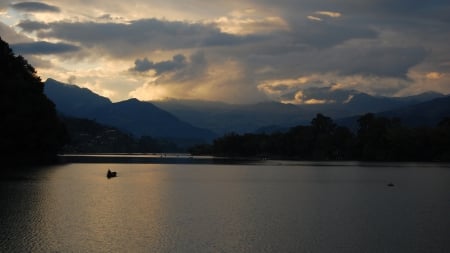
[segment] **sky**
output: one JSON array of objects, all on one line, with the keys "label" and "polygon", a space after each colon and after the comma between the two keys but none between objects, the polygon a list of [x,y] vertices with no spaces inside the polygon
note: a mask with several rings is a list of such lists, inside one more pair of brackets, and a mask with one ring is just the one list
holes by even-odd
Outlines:
[{"label": "sky", "polygon": [[252,103],[264,101],[280,101],[286,103],[331,103],[335,101],[324,95],[324,89],[330,92],[346,89],[382,96],[406,96],[432,91],[450,94],[450,0],[276,0],[166,0],[162,1],[146,0],[68,0],[18,1],[0,0],[0,35],[13,49],[15,53],[23,55],[36,69],[43,80],[50,78],[87,88],[114,101],[136,98],[141,100],[180,99],[197,99],[235,103]]}]

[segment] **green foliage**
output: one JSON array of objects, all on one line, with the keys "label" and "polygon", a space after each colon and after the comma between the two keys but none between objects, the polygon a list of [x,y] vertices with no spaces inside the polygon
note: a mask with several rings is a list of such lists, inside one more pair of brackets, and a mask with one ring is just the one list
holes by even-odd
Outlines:
[{"label": "green foliage", "polygon": [[359,127],[355,136],[348,128],[336,126],[331,118],[318,114],[311,122],[311,126],[295,126],[285,133],[276,133],[271,135],[259,134],[247,134],[243,135],[229,134],[215,140],[211,146],[205,145],[194,147],[195,154],[209,154],[221,156],[243,156],[264,157],[307,160],[356,160],[379,161],[450,161],[450,118],[445,118],[436,128],[409,128],[402,125],[400,120],[378,117],[370,113],[360,117],[358,121]]},{"label": "green foliage", "polygon": [[0,39],[0,78],[1,82],[0,89],[0,152],[4,158],[4,162],[13,165],[25,164],[46,163],[55,160],[58,151],[68,138],[64,127],[60,121],[56,113],[55,106],[43,93],[44,84],[42,83],[35,70],[22,56],[15,56],[7,43]]}]

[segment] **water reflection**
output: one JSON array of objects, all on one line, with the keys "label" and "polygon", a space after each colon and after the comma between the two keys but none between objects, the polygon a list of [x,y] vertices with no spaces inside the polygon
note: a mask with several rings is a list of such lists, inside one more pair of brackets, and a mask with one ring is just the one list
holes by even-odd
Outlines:
[{"label": "water reflection", "polygon": [[[445,252],[449,250],[450,219],[448,213],[450,202],[448,195],[450,191],[450,171],[448,167],[416,166],[360,166],[353,164],[322,164],[318,165],[285,163],[281,166],[272,162],[261,165],[173,164],[75,164],[51,167],[18,175],[1,181],[0,192],[0,251],[5,252]],[[108,180],[105,175],[107,168],[118,172],[118,177]],[[396,187],[387,187],[386,182],[395,182]]]},{"label": "water reflection", "polygon": [[[52,226],[48,229],[53,232],[53,236],[59,244],[54,250],[70,249],[77,252],[87,252],[97,248],[101,245],[100,251],[109,252],[136,252],[135,247],[145,245],[149,241],[159,241],[160,221],[165,219],[165,212],[161,211],[159,178],[158,168],[153,168],[144,175],[142,170],[149,170],[138,166],[128,170],[116,165],[71,165],[59,170],[54,171],[53,180],[42,192],[46,199],[45,206],[41,208],[43,217]],[[105,177],[106,168],[112,168],[119,171],[119,177],[109,181]]]}]

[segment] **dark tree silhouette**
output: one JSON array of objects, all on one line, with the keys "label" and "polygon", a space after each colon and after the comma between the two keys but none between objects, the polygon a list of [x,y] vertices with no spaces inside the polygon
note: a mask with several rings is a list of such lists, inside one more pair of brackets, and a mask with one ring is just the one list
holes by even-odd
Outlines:
[{"label": "dark tree silhouette", "polygon": [[34,68],[21,56],[15,56],[8,44],[0,38],[0,78],[1,82],[0,89],[0,151],[5,163],[12,165],[21,164],[48,163],[55,160],[57,152],[65,142],[67,136],[64,126],[60,121],[56,113],[55,106],[43,93],[44,85],[38,77]]},{"label": "dark tree silhouette", "polygon": [[271,135],[259,134],[250,134],[240,135],[233,133],[215,140],[212,146],[204,145],[195,147],[191,150],[195,154],[210,154],[224,156],[261,156],[265,157],[304,160],[355,160],[378,161],[450,161],[450,118],[443,119],[436,128],[410,128],[403,126],[399,119],[380,117],[369,112],[358,119],[359,126],[356,136],[347,128],[336,125],[331,118],[318,114],[311,122],[311,126],[295,126],[285,133],[275,133]]},{"label": "dark tree silhouette", "polygon": [[440,161],[450,161],[450,117],[445,118],[439,122],[438,126],[434,129],[433,138],[433,143],[434,151],[433,153],[438,155],[433,159]]}]

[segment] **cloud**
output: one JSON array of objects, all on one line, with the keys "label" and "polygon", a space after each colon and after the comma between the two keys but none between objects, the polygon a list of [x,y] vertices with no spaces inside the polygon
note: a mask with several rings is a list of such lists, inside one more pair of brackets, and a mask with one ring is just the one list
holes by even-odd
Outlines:
[{"label": "cloud", "polygon": [[51,5],[41,2],[21,2],[19,3],[14,3],[9,6],[14,9],[19,11],[30,12],[60,12],[60,8],[56,6]]},{"label": "cloud", "polygon": [[308,14],[307,19],[314,21],[323,21],[324,16],[325,17],[332,18],[338,18],[342,16],[342,14],[338,12],[326,11],[317,11],[313,14],[315,15],[309,15]]},{"label": "cloud", "polygon": [[8,43],[18,43],[29,42],[32,40],[31,39],[17,32],[12,28],[5,24],[1,22],[0,23],[0,35],[2,39]]},{"label": "cloud", "polygon": [[322,19],[318,17],[310,15],[306,17],[309,18],[307,19],[314,21],[322,21]]},{"label": "cloud", "polygon": [[253,85],[249,77],[240,63],[233,60],[226,60],[222,62],[208,62],[203,52],[197,52],[190,56],[189,64],[184,68],[178,70],[172,73],[167,73],[156,78],[151,78],[143,85],[130,92],[129,95],[143,100],[158,100],[168,98],[191,99],[199,99],[225,101],[232,103],[253,102],[265,99],[265,95],[260,93]]},{"label": "cloud", "polygon": [[63,21],[59,22],[45,23],[33,22],[28,21],[20,23],[17,25],[28,32],[37,32],[37,36],[42,39],[56,39],[79,43],[89,48],[99,48],[115,57],[126,57],[142,55],[142,52],[147,52],[157,50],[164,50],[183,49],[226,46],[234,46],[245,43],[249,43],[260,38],[253,36],[239,36],[223,33],[216,26],[211,24],[193,23],[152,19],[142,19],[124,23],[66,22]]},{"label": "cloud", "polygon": [[327,86],[325,87],[312,87],[296,91],[286,94],[282,96],[283,101],[288,102],[299,104],[317,104],[334,103],[341,104],[348,103],[355,95],[361,93],[354,90],[350,90],[334,89],[333,86]]},{"label": "cloud", "polygon": [[[413,76],[409,73],[407,79],[391,77],[368,76],[362,75],[339,75],[335,73],[329,72],[327,73],[318,73],[308,74],[294,79],[276,80],[268,80],[258,85],[258,89],[269,97],[270,99],[287,103],[305,103],[305,101],[313,99],[325,101],[328,103],[345,103],[351,100],[352,96],[361,92],[367,93],[373,95],[377,95],[394,96],[400,94],[400,90],[402,95],[409,94],[409,95],[418,93],[416,89],[412,94],[408,89],[413,86],[417,77]],[[426,90],[426,87],[423,87],[422,92]]]},{"label": "cloud", "polygon": [[59,54],[79,51],[81,49],[78,47],[70,44],[62,43],[53,43],[42,41],[38,41],[40,42],[36,42],[22,43],[12,44],[11,46],[16,53],[21,54],[43,55],[52,54]]},{"label": "cloud", "polygon": [[327,16],[333,18],[337,18],[341,17],[342,14],[338,12],[326,11],[318,11],[314,13],[318,15]]},{"label": "cloud", "polygon": [[194,53],[187,59],[185,55],[179,54],[174,55],[171,60],[156,62],[150,61],[146,58],[140,59],[136,59],[134,63],[136,65],[130,69],[131,73],[141,73],[149,71],[153,71],[158,80],[158,83],[171,84],[183,82],[190,82],[203,78],[208,67],[208,63],[207,62],[203,51],[199,51]]},{"label": "cloud", "polygon": [[326,72],[335,71],[342,75],[369,75],[390,77],[407,78],[407,74],[410,68],[423,62],[428,54],[427,50],[422,47],[413,47],[385,46],[371,45],[367,44],[358,45],[350,45],[332,50],[328,50],[318,54],[318,61],[314,62],[312,68]]},{"label": "cloud", "polygon": [[178,55],[173,56],[172,60],[167,61],[163,61],[155,63],[151,61],[150,61],[146,58],[140,59],[136,59],[134,68],[131,69],[134,71],[141,72],[145,72],[150,70],[154,70],[155,71],[157,75],[159,75],[165,72],[169,72],[172,71],[186,67],[187,63],[186,58],[185,56],[181,54],[176,54]]},{"label": "cloud", "polygon": [[[296,43],[305,44],[305,45],[320,48],[332,47],[353,39],[373,39],[377,37],[378,33],[373,29],[369,27],[361,27],[361,26],[342,23],[314,22],[308,22],[310,23],[296,25],[296,30],[294,31],[293,38]],[[320,18],[311,16],[312,21],[323,20]]]},{"label": "cloud", "polygon": [[398,18],[411,17],[425,17],[435,19],[440,19],[444,17],[444,13],[448,13],[450,2],[443,0],[430,1],[416,0],[398,0],[394,1],[384,0],[362,0],[331,1],[303,0],[302,1],[282,0],[275,1],[267,0],[261,0],[266,8],[275,8],[282,12],[284,16],[288,16],[292,18],[298,17],[299,12],[308,13],[307,16],[314,12],[321,12],[325,10],[331,13],[336,12],[343,13],[347,16],[372,17],[377,17],[377,20],[381,22],[385,22],[385,18],[390,17]]},{"label": "cloud", "polygon": [[71,84],[75,84],[76,80],[76,76],[72,75],[68,77],[67,82],[67,83]]},{"label": "cloud", "polygon": [[438,80],[442,78],[443,76],[443,74],[438,72],[428,72],[430,73],[426,73],[426,75],[425,75],[427,79],[436,80]]},{"label": "cloud", "polygon": [[208,67],[208,62],[205,55],[204,51],[197,51],[190,55],[188,63],[184,67],[177,70],[170,78],[170,83],[183,82],[195,82],[195,81],[205,77],[207,75]]},{"label": "cloud", "polygon": [[247,10],[243,12],[233,12],[226,16],[223,16],[213,21],[214,25],[215,24],[224,32],[232,34],[248,35],[249,34],[268,34],[279,31],[285,31],[289,30],[289,27],[285,20],[281,17],[265,13],[261,13],[251,10]]},{"label": "cloud", "polygon": [[49,28],[49,25],[45,23],[36,21],[26,20],[22,20],[17,26],[20,28],[24,31],[30,33],[36,31],[47,29]]},{"label": "cloud", "polygon": [[[250,68],[254,70],[263,69],[270,65],[271,71],[260,74],[261,77],[267,80],[272,80],[295,79],[299,76],[308,76],[314,73],[334,73],[338,75],[356,75],[386,77],[390,77],[406,79],[410,69],[420,64],[425,64],[429,59],[430,51],[421,46],[399,46],[379,45],[376,40],[354,40],[334,47],[314,49],[304,48],[294,48],[285,47],[286,51],[274,52],[262,54],[251,54],[251,50],[249,50],[250,57],[245,58],[245,64]],[[263,50],[267,50],[270,45],[266,45]]]},{"label": "cloud", "polygon": [[37,40],[54,43],[53,49],[63,45],[74,45],[78,48],[69,60],[65,54],[43,55],[30,55],[36,60],[48,60],[54,67],[47,69],[39,69],[40,73],[64,73],[62,80],[66,80],[71,75],[77,76],[77,82],[89,83],[100,89],[116,91],[116,98],[125,98],[132,93],[143,98],[153,95],[183,98],[205,98],[244,103],[268,98],[281,101],[326,102],[334,99],[317,95],[319,91],[314,91],[315,96],[306,89],[317,87],[332,87],[336,89],[352,89],[380,95],[409,94],[430,88],[448,93],[450,77],[450,24],[450,1],[388,0],[369,0],[323,1],[311,0],[209,1],[197,0],[175,1],[136,0],[132,3],[115,0],[108,2],[93,0],[87,5],[85,0],[43,0],[46,5],[57,4],[60,9],[59,14],[49,13],[20,13],[8,3],[0,3],[6,11],[0,15],[0,20],[9,25],[0,32],[1,36],[14,38],[10,44],[27,43]]}]

